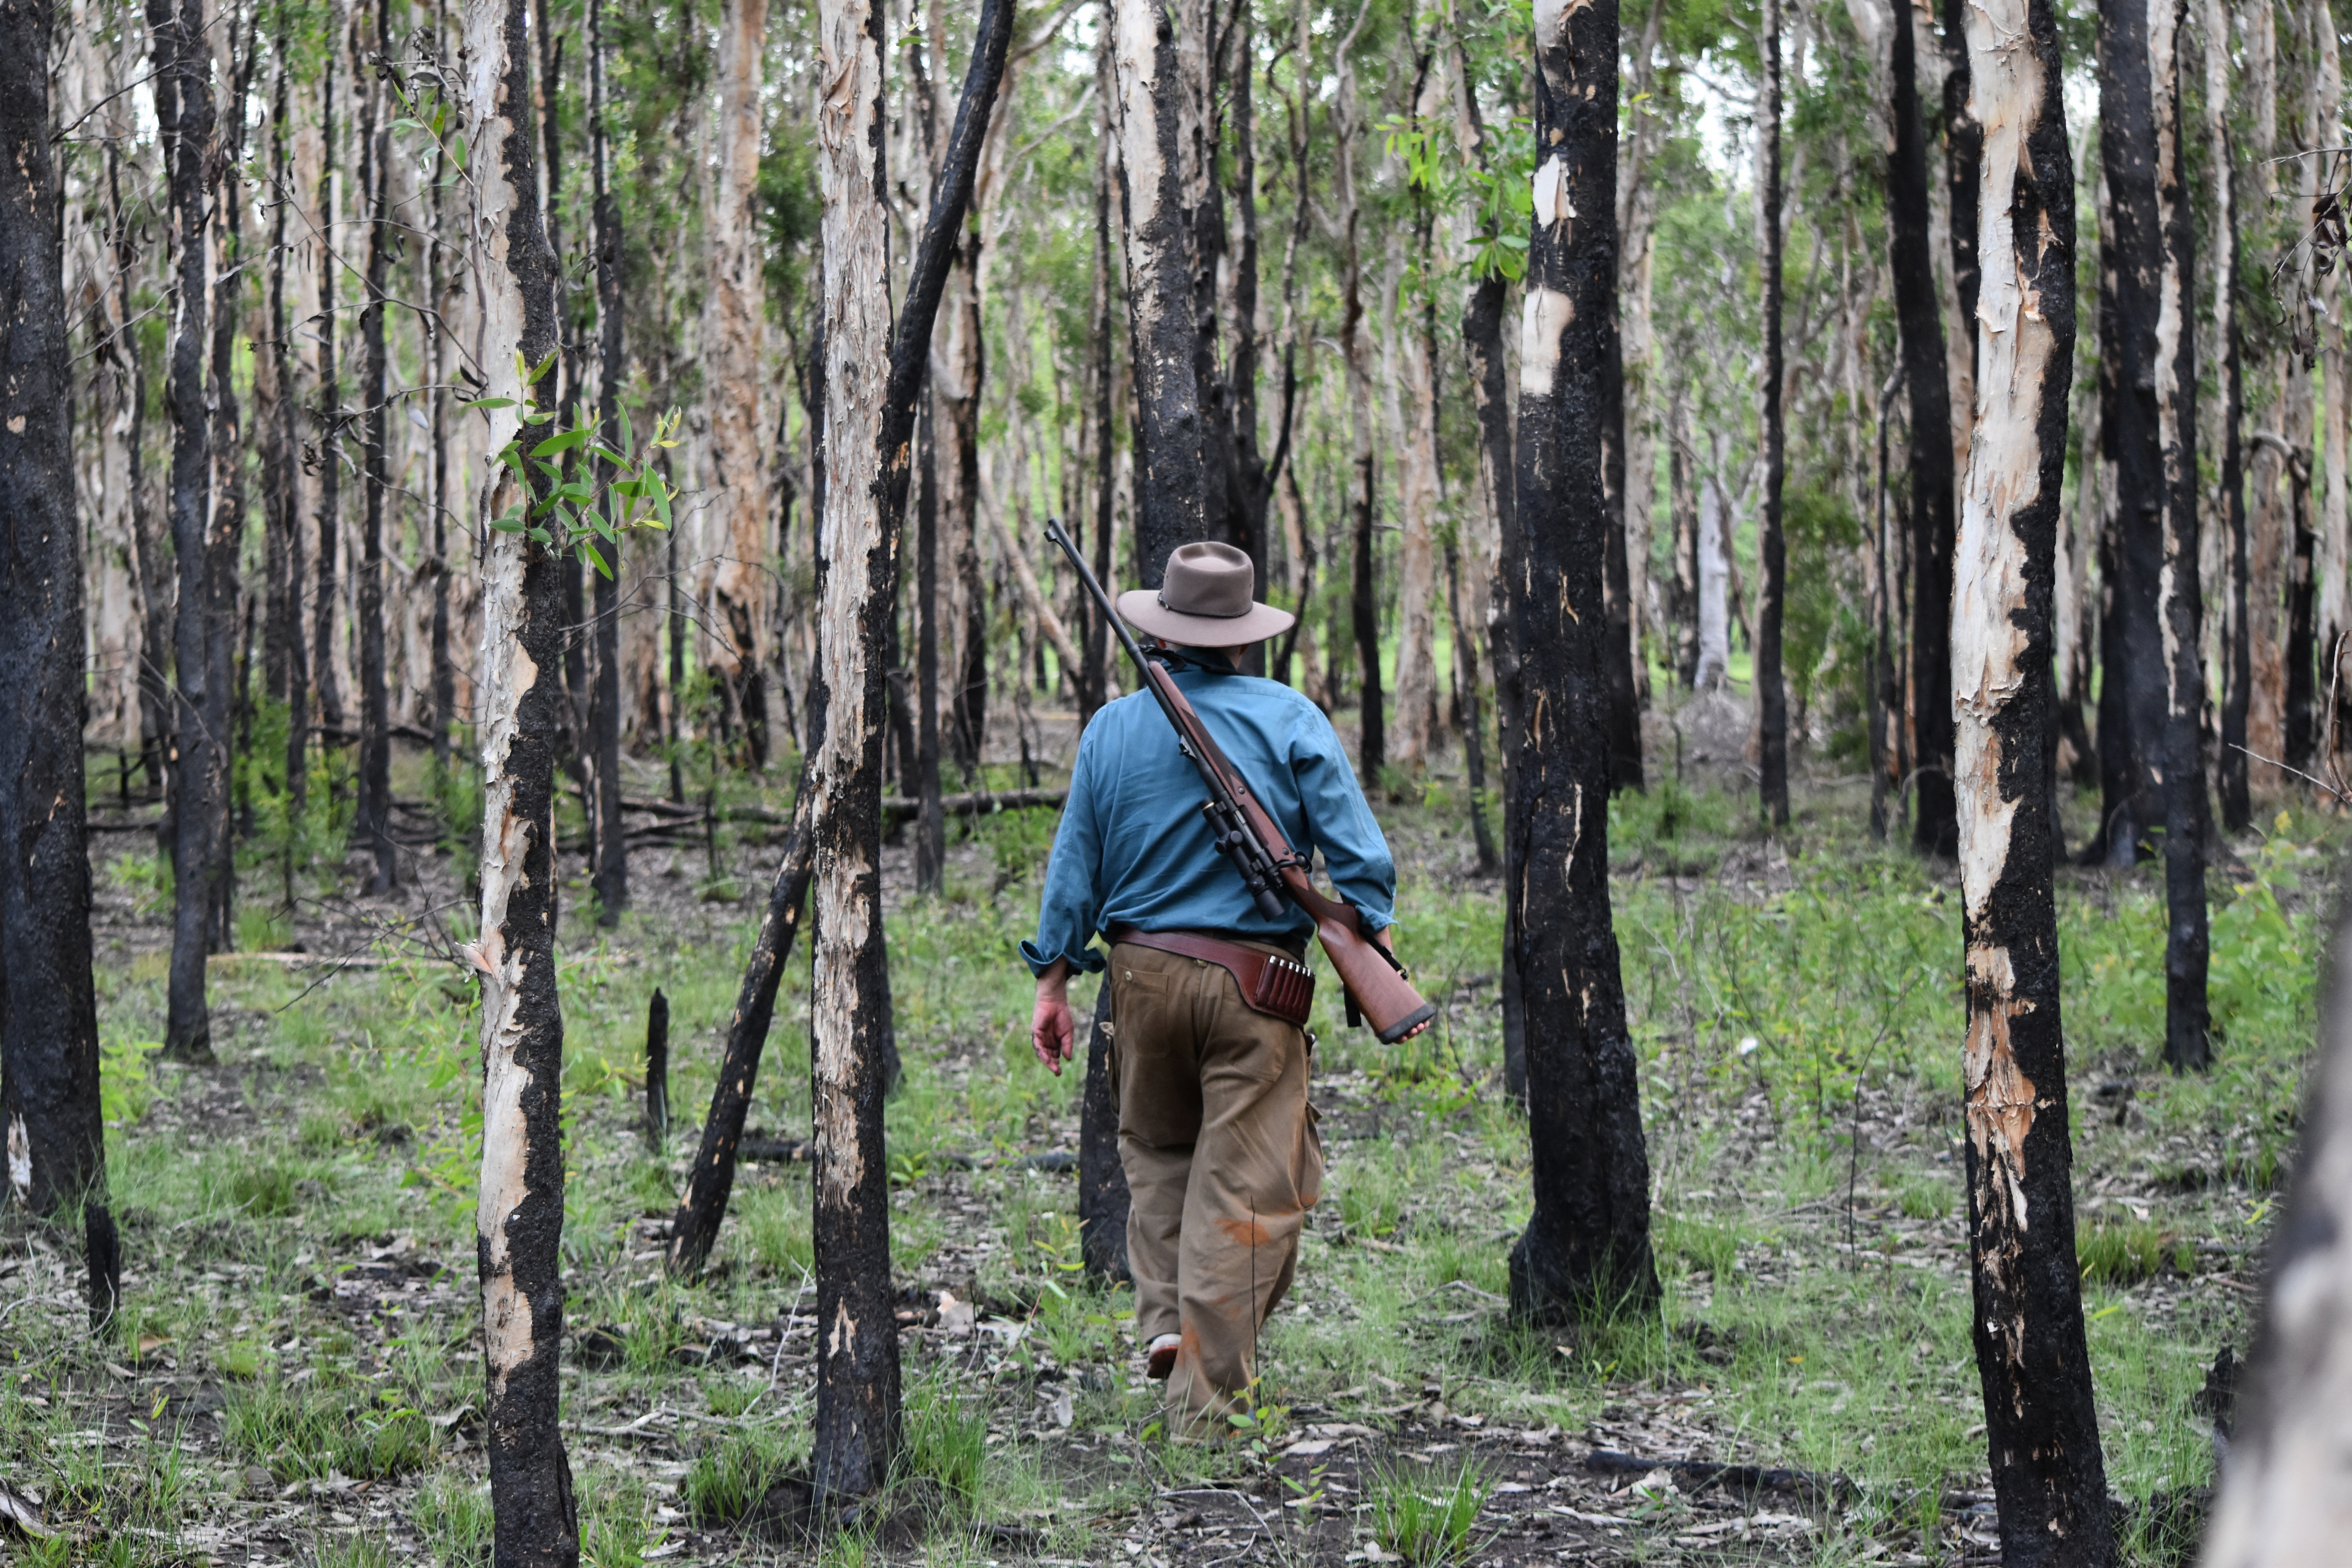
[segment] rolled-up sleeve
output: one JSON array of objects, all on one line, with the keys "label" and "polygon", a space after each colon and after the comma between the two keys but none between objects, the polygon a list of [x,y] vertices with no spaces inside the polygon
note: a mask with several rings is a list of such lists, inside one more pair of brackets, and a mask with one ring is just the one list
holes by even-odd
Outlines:
[{"label": "rolled-up sleeve", "polygon": [[1392,924],[1396,877],[1392,857],[1335,731],[1320,712],[1309,708],[1301,717],[1292,742],[1292,763],[1309,829],[1338,895],[1360,911],[1366,928],[1376,931]]},{"label": "rolled-up sleeve", "polygon": [[1042,974],[1057,961],[1066,960],[1074,972],[1089,973],[1102,968],[1106,960],[1088,946],[1100,916],[1099,874],[1103,847],[1096,793],[1095,747],[1082,743],[1074,764],[1070,785],[1044,880],[1036,937],[1021,944],[1021,954],[1034,974]]}]

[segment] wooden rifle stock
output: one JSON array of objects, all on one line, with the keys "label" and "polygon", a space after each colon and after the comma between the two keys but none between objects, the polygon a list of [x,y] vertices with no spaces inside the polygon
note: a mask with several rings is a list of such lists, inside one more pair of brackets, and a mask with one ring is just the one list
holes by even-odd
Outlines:
[{"label": "wooden rifle stock", "polygon": [[1318,939],[1352,1002],[1383,1043],[1395,1043],[1425,1030],[1435,1016],[1435,1007],[1420,996],[1400,963],[1365,931],[1359,911],[1343,901],[1328,898],[1315,888],[1300,858],[1292,850],[1281,830],[1223,753],[1164,666],[1145,659],[1143,668],[1181,732],[1205,768],[1213,772],[1277,871],[1286,894],[1314,921]]}]

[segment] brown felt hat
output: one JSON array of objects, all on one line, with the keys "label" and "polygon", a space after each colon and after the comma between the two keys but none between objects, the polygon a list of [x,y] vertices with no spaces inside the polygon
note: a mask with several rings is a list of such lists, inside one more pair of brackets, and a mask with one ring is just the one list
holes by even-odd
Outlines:
[{"label": "brown felt hat", "polygon": [[1139,589],[1120,594],[1117,606],[1120,617],[1137,630],[1181,646],[1213,648],[1241,647],[1278,635],[1294,625],[1294,615],[1252,599],[1254,571],[1249,555],[1228,543],[1203,542],[1181,545],[1170,557],[1160,590]]}]

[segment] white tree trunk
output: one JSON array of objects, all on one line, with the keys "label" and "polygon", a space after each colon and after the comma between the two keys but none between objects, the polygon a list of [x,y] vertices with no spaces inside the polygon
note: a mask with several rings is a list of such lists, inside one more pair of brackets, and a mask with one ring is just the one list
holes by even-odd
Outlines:
[{"label": "white tree trunk", "polygon": [[762,450],[769,428],[763,413],[761,354],[765,323],[761,225],[755,209],[761,137],[761,93],[767,0],[725,0],[719,26],[708,268],[701,342],[709,437],[708,476],[714,511],[713,660],[733,679],[760,663],[770,557],[768,466]]},{"label": "white tree trunk", "polygon": [[1700,692],[1720,691],[1727,679],[1729,647],[1727,508],[1720,479],[1709,472],[1701,485],[1697,542],[1697,601],[1698,652],[1694,688]]}]

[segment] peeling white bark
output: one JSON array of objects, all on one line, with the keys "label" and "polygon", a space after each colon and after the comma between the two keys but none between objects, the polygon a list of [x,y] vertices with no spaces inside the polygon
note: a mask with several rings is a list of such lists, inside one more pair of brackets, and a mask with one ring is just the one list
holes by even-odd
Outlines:
[{"label": "peeling white bark", "polygon": [[[711,586],[720,605],[746,609],[755,642],[762,636],[770,547],[767,536],[770,494],[763,441],[769,429],[761,406],[761,353],[766,321],[761,271],[761,232],[755,209],[761,137],[761,93],[768,0],[726,0],[719,26],[717,79],[720,97],[713,127],[715,148],[709,244],[709,288],[702,317],[702,358],[707,378],[709,468],[721,542]],[[735,648],[732,626],[721,626],[711,646],[713,660],[731,673],[760,657],[759,647]]]},{"label": "peeling white bark", "polygon": [[14,1114],[9,1119],[6,1142],[7,1173],[11,1193],[20,1205],[29,1201],[32,1180],[32,1162],[28,1131],[22,1114]]},{"label": "peeling white bark", "polygon": [[[1158,136],[1155,104],[1158,5],[1155,0],[1113,0],[1114,118],[1124,181],[1126,256],[1130,308],[1139,324],[1156,321],[1168,308],[1190,309],[1190,301],[1167,301],[1150,283],[1165,261],[1162,233],[1181,234],[1157,222],[1165,166]],[[1152,333],[1138,333],[1138,343],[1152,341]]]},{"label": "peeling white bark", "polygon": [[1538,286],[1528,289],[1524,300],[1520,357],[1520,389],[1523,395],[1550,396],[1553,391],[1560,353],[1560,338],[1574,318],[1574,302],[1566,293]]},{"label": "peeling white bark", "polygon": [[1701,693],[1721,689],[1727,678],[1729,643],[1727,506],[1719,478],[1709,472],[1701,485],[1696,552],[1698,651],[1694,688]]},{"label": "peeling white bark", "polygon": [[856,856],[845,856],[827,819],[847,796],[882,713],[867,701],[867,648],[861,632],[882,538],[880,499],[868,476],[877,458],[890,342],[886,212],[879,199],[873,131],[881,90],[883,66],[862,5],[829,3],[822,9],[821,43],[824,89],[818,119],[818,168],[824,202],[824,444],[831,458],[823,528],[819,663],[829,700],[824,738],[813,764],[815,796],[812,1014],[814,1121],[819,1160],[817,1203],[848,1205],[864,1172],[852,1094],[860,1047],[856,971],[874,932],[865,880],[874,869]]},{"label": "peeling white bark", "polygon": [[[1999,743],[1992,723],[2023,689],[2025,637],[2014,620],[2025,599],[2025,546],[2010,526],[2010,518],[2038,497],[2041,484],[2038,433],[2047,368],[2056,340],[2018,270],[2011,207],[2026,136],[2044,98],[2041,67],[2027,32],[2024,0],[1988,0],[1969,9],[1969,32],[1973,70],[1970,110],[1985,134],[1979,238],[1980,267],[1975,432],[1961,495],[1951,623],[1960,864],[1966,909],[1976,919],[2007,864],[2015,802],[2002,800]],[[2053,241],[2046,232],[2032,238],[2045,248]]]},{"label": "peeling white bark", "polygon": [[[2168,710],[2177,708],[2179,641],[2172,608],[2181,593],[2182,559],[2178,549],[2183,531],[2174,515],[2172,477],[2181,461],[2185,436],[2181,418],[2180,353],[2183,331],[2190,329],[2181,272],[2168,241],[2159,274],[2156,353],[2158,420],[2165,478],[2165,521],[2158,581],[2158,620],[2165,663]],[[2157,183],[2160,219],[2168,233],[2174,214],[2165,205],[2166,192],[2182,188],[2179,168],[2179,98],[2177,63],[2179,0],[2147,0],[2147,30],[2157,149]]]},{"label": "peeling white bark", "polygon": [[[482,605],[478,728],[484,793],[480,939],[467,952],[483,985],[484,1132],[476,1221],[488,1259],[484,1290],[486,1354],[497,1398],[508,1374],[533,1353],[529,1302],[515,1289],[505,1224],[526,1196],[527,1134],[520,1101],[530,1078],[515,1061],[522,965],[502,941],[508,903],[521,879],[531,825],[516,816],[509,756],[519,728],[520,704],[540,673],[515,634],[523,608],[525,536],[486,527],[517,499],[511,472],[491,468],[478,500]],[[467,99],[461,109],[470,153],[472,202],[463,239],[478,312],[473,360],[486,382],[481,396],[511,400],[515,405],[488,411],[489,451],[502,448],[519,428],[526,392],[517,364],[524,327],[524,300],[508,262],[509,227],[517,195],[503,178],[505,142],[515,127],[499,101],[506,68],[506,0],[470,0],[465,20]]]}]

